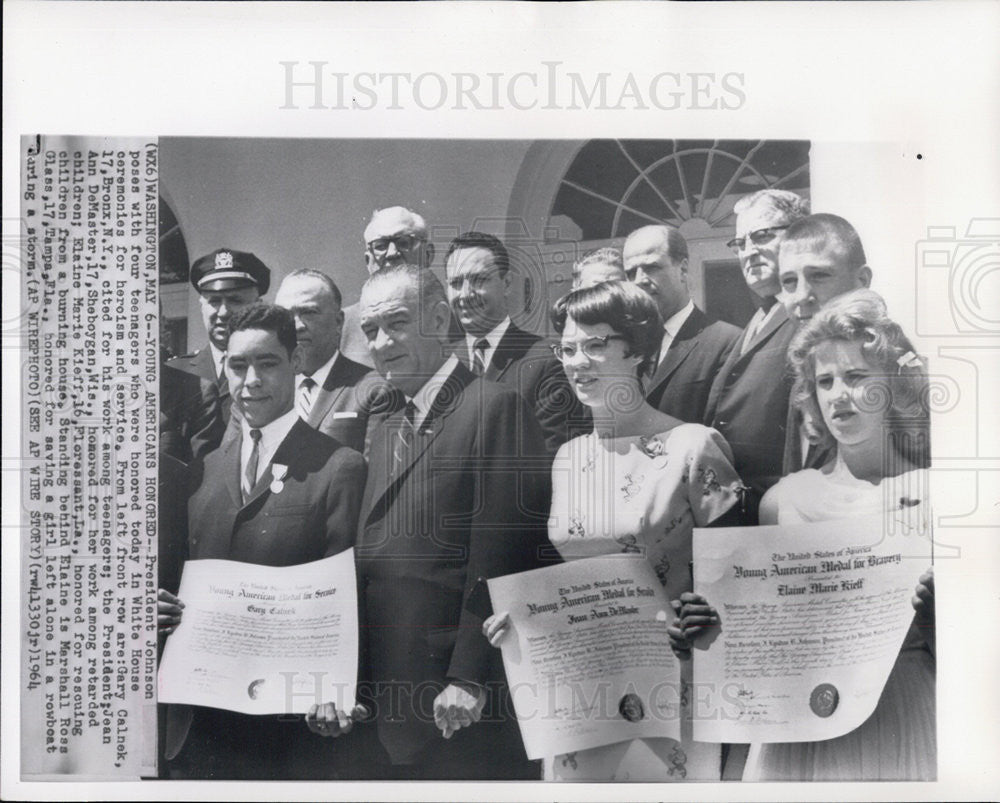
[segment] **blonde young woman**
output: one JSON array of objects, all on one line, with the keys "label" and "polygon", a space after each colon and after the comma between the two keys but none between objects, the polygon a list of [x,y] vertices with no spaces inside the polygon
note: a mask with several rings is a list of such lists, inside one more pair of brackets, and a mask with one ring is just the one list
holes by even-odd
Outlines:
[{"label": "blonde young woman", "polygon": [[[796,336],[789,347],[789,359],[796,376],[796,402],[817,437],[833,441],[836,455],[820,469],[806,469],[786,476],[766,493],[760,507],[761,524],[784,524],[847,518],[927,504],[924,494],[929,454],[926,370],[899,326],[888,318],[882,298],[870,290],[856,290],[830,301]],[[931,569],[919,578],[914,604],[917,613],[874,713],[856,730],[835,739],[820,741],[752,745],[742,779],[767,781],[868,780],[932,780],[936,775],[934,618],[933,574]],[[680,615],[672,631],[675,647],[683,652],[700,633],[719,622],[717,613],[703,597],[688,593],[680,598]]]}]

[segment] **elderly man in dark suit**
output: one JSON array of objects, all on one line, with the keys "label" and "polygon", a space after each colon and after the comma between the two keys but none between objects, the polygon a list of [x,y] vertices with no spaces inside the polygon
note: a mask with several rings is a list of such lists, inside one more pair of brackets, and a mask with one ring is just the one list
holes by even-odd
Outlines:
[{"label": "elderly man in dark suit", "polygon": [[[554,558],[545,533],[550,499],[549,463],[538,424],[516,390],[477,377],[448,351],[449,309],[442,286],[431,272],[411,265],[384,269],[367,280],[361,296],[361,323],[379,371],[408,399],[404,409],[389,417],[373,438],[356,553],[366,646],[364,679],[376,722],[354,730],[376,729],[373,776],[389,779],[539,779],[540,769],[526,758],[507,693],[500,656],[480,633],[484,612],[475,602],[480,579],[526,570]],[[306,719],[315,731],[335,736],[348,729],[350,718],[323,704]]]},{"label": "elderly man in dark suit", "polygon": [[520,329],[511,321],[508,308],[508,294],[512,279],[509,255],[501,241],[494,236],[478,232],[468,232],[452,240],[446,256],[446,269],[449,300],[456,318],[464,331],[464,338],[454,344],[458,358],[478,376],[515,388],[527,402],[542,428],[549,453],[554,456],[559,447],[574,435],[590,426],[589,412],[583,407],[569,385],[561,365],[541,338]]},{"label": "elderly man in dark suit", "polygon": [[[203,476],[188,505],[189,559],[226,559],[270,566],[286,566],[310,562],[339,552],[354,545],[360,500],[367,475],[361,454],[312,429],[296,415],[294,378],[300,364],[293,319],[286,309],[260,304],[247,308],[231,318],[226,369],[235,404],[243,417],[239,436],[206,457]],[[171,777],[243,779],[334,778],[332,754],[325,742],[309,735],[301,725],[281,717],[253,717],[212,708],[183,707],[173,707],[168,722],[167,757],[174,760]],[[158,609],[160,627],[168,633],[181,623],[183,602],[162,588]]]},{"label": "elderly man in dark suit", "polygon": [[792,376],[787,366],[787,349],[795,331],[795,325],[778,299],[780,290],[778,256],[779,246],[789,225],[808,214],[808,203],[796,194],[782,190],[766,189],[740,199],[736,204],[736,237],[728,244],[738,256],[748,286],[760,305],[722,367],[710,391],[704,423],[717,429],[728,441],[734,453],[734,466],[748,489],[745,501],[745,515],[748,523],[757,524],[760,497],[781,477]]},{"label": "elderly man in dark suit", "polygon": [[665,413],[688,423],[699,423],[703,421],[711,385],[739,336],[739,330],[730,324],[711,319],[692,303],[687,285],[689,255],[686,241],[676,229],[663,225],[652,225],[639,228],[627,238],[623,247],[623,259],[628,279],[645,291],[656,303],[664,323],[664,334],[657,360],[646,383],[646,396],[650,404]]},{"label": "elderly man in dark suit", "polygon": [[[190,280],[198,293],[202,319],[210,340],[206,346],[192,353],[177,357],[167,362],[172,368],[195,375],[216,385],[219,406],[224,426],[229,423],[231,402],[230,390],[224,367],[229,335],[228,322],[233,315],[257,301],[267,292],[270,282],[270,269],[252,253],[223,248],[197,259],[191,267]],[[211,446],[215,448],[220,444],[217,439]]]}]

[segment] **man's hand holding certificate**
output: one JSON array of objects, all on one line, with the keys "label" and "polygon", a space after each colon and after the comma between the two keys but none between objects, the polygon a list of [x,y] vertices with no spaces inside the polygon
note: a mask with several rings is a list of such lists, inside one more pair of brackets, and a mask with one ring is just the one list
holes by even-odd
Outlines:
[{"label": "man's hand holding certificate", "polygon": [[187,562],[177,597],[184,603],[180,623],[167,641],[159,673],[159,702],[195,704],[250,714],[306,713],[317,703],[335,701],[338,709],[351,710],[355,701],[358,649],[357,601],[353,549],[307,564],[278,568],[221,560],[196,560]]}]

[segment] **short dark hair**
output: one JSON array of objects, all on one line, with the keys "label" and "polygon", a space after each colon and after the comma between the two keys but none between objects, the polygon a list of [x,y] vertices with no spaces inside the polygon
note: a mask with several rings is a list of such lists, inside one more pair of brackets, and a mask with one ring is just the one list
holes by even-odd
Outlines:
[{"label": "short dark hair", "polygon": [[811,420],[819,435],[831,446],[833,439],[826,427],[816,401],[815,352],[821,344],[831,341],[857,342],[867,362],[881,372],[881,384],[870,391],[871,403],[885,403],[887,407],[888,441],[893,450],[919,467],[929,467],[929,418],[930,388],[926,368],[916,354],[912,344],[899,325],[888,317],[884,299],[874,291],[861,288],[831,299],[796,335],[789,346],[788,359],[795,375],[793,401]]},{"label": "short dark hair", "polygon": [[275,334],[279,342],[286,350],[290,358],[297,345],[297,339],[294,318],[288,310],[271,304],[261,303],[256,303],[237,312],[228,322],[228,327],[230,338],[235,332],[253,329],[267,331]]},{"label": "short dark hair", "polygon": [[342,306],[342,294],[335,282],[331,277],[321,271],[309,268],[302,268],[293,271],[287,275],[283,281],[288,279],[301,277],[306,278],[313,278],[323,283],[328,289],[335,301],[338,307]]},{"label": "short dark hair", "polygon": [[455,251],[464,248],[481,248],[490,251],[493,255],[495,265],[501,274],[507,273],[510,267],[510,261],[508,252],[500,239],[492,235],[475,231],[468,231],[454,238],[451,242],[445,257],[446,262]]},{"label": "short dark hair", "polygon": [[828,213],[816,213],[797,220],[789,226],[779,248],[785,248],[791,243],[805,244],[818,250],[832,243],[836,243],[840,251],[845,255],[849,268],[856,270],[867,264],[867,260],[860,237],[853,225],[840,216]]},{"label": "short dark hair", "polygon": [[638,367],[640,373],[644,372],[655,357],[662,343],[664,332],[662,319],[656,304],[648,294],[632,282],[610,281],[572,291],[561,298],[554,305],[551,316],[556,331],[561,335],[569,317],[576,322],[591,325],[605,323],[625,338],[628,356],[637,355],[643,359]]}]

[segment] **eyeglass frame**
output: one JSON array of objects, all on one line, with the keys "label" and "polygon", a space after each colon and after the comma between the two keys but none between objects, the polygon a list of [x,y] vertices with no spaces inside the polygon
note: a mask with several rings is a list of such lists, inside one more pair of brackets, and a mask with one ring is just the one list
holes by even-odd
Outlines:
[{"label": "eyeglass frame", "polygon": [[608,334],[606,335],[594,336],[584,341],[578,349],[574,347],[573,354],[566,356],[564,353],[565,347],[560,343],[550,343],[549,347],[555,357],[559,362],[563,363],[575,356],[578,351],[582,351],[588,360],[598,360],[603,359],[604,355],[602,354],[596,356],[588,352],[590,345],[600,341],[601,347],[606,347],[608,343],[613,340],[620,340],[628,343],[628,339],[624,335],[616,334]]},{"label": "eyeglass frame", "polygon": [[[418,235],[414,234],[400,234],[398,235],[379,237],[366,243],[366,248],[374,254],[383,255],[387,253],[390,244],[395,244],[398,252],[408,252],[412,251],[417,247],[424,244],[426,240]],[[384,247],[380,247],[375,244],[384,242]]]},{"label": "eyeglass frame", "polygon": [[[775,232],[789,228],[791,224],[765,227],[750,232],[744,237],[738,237],[732,239],[725,244],[735,253],[738,254],[745,249],[748,238],[754,245],[763,245],[772,240]],[[765,239],[760,239],[764,233],[770,235]]]}]

